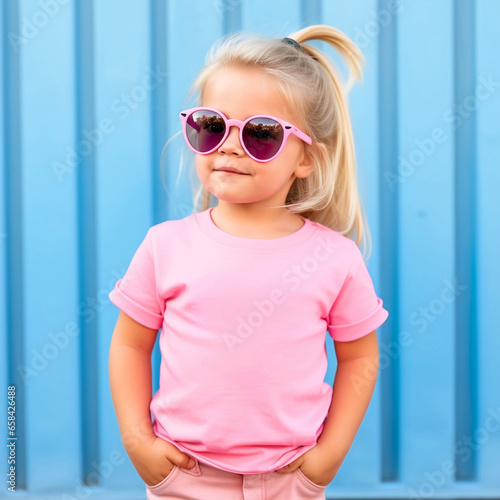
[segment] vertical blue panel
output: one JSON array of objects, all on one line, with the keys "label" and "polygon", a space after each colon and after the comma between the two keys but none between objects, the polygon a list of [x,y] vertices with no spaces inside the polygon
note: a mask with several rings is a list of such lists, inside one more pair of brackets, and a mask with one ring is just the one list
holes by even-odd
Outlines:
[{"label": "vertical blue panel", "polygon": [[[477,473],[483,487],[500,492],[500,477],[498,473],[500,466],[500,365],[498,361],[500,350],[500,290],[498,283],[500,275],[498,262],[500,207],[499,199],[500,183],[500,52],[491,48],[500,46],[500,32],[498,28],[499,10],[498,3],[492,0],[478,0],[476,13],[477,55],[477,80],[474,94],[478,104],[476,115],[477,164],[477,272],[478,294],[477,298],[478,316],[478,329],[476,335],[478,346],[478,411],[477,426],[473,434],[477,450]],[[461,449],[467,451],[468,447],[462,442]]]},{"label": "vertical blue panel", "polygon": [[[223,33],[226,34],[236,31],[242,30],[242,5],[245,3],[241,0],[222,0],[220,4],[222,8],[219,15],[222,17],[223,24],[222,25]],[[257,10],[258,10],[258,5],[256,5]]]},{"label": "vertical blue panel", "polygon": [[[476,252],[477,239],[476,162],[476,112],[478,101],[475,95],[476,70],[475,31],[475,0],[454,3],[454,98],[457,108],[453,123],[455,147],[455,279],[457,284],[455,316],[456,340],[455,361],[455,442],[460,443],[464,436],[471,436],[477,426],[477,297]],[[455,466],[455,477],[456,481],[473,481],[477,478],[476,461],[476,447],[469,450],[468,457],[456,455]]]},{"label": "vertical blue panel", "polygon": [[[6,53],[9,49],[6,44],[8,28],[5,7],[5,3],[0,6],[0,128],[0,245],[0,362],[1,366],[0,373],[0,387],[6,387],[12,383],[8,374],[9,368],[7,357],[8,339],[8,331],[7,310],[8,306],[7,269],[7,188],[8,173],[7,169],[8,161],[6,150],[6,132],[9,128],[8,119],[6,112],[7,93],[6,76],[7,72],[6,68],[7,62]],[[1,454],[0,474],[7,479],[7,473],[10,469],[8,462],[9,449],[6,447]],[[3,399],[0,409],[3,415],[7,415],[7,399]],[[4,428],[1,435],[7,445],[8,429]]]},{"label": "vertical blue panel", "polygon": [[400,293],[398,244],[400,235],[399,212],[399,184],[393,181],[398,177],[398,146],[399,142],[398,103],[398,38],[399,16],[403,7],[398,3],[383,0],[378,2],[379,10],[358,35],[360,43],[367,44],[380,32],[378,48],[378,126],[379,162],[378,169],[381,179],[378,191],[380,196],[379,203],[381,254],[381,293],[387,310],[391,311],[388,320],[382,327],[380,336],[381,360],[380,388],[381,392],[380,457],[380,480],[387,486],[398,482],[400,474],[400,429],[401,352],[404,334],[398,327],[400,314]]},{"label": "vertical blue panel", "polygon": [[[453,6],[451,1],[437,3],[424,1],[405,3],[400,18],[398,37],[399,97],[400,124],[398,173],[400,229],[400,329],[408,332],[411,343],[401,351],[401,434],[400,473],[409,495],[438,495],[452,487],[454,476],[441,471],[449,463],[454,464],[453,446],[455,418],[454,403],[455,337],[453,284],[455,280],[454,257],[454,134],[446,115],[453,106]],[[435,485],[428,479],[435,474],[443,480]]]},{"label": "vertical blue panel", "polygon": [[[168,219],[167,198],[163,182],[161,167],[161,153],[168,136],[166,119],[169,95],[166,77],[158,81],[151,90],[152,120],[152,160],[154,199],[155,222],[160,222]],[[152,0],[150,8],[150,43],[151,47],[150,58],[151,67],[159,67],[160,71],[168,71],[167,45],[168,3],[160,0]]]},{"label": "vertical blue panel", "polygon": [[97,322],[89,318],[96,295],[96,213],[95,190],[95,150],[101,139],[99,128],[94,127],[95,119],[93,82],[94,75],[93,2],[80,2],[75,5],[75,39],[76,107],[75,120],[76,132],[75,136],[76,166],[74,173],[77,187],[78,269],[79,298],[78,323],[80,334],[80,403],[87,416],[82,420],[81,437],[81,477],[84,485],[99,485],[101,481],[98,471],[93,470],[92,463],[99,463],[99,446],[100,432],[99,425],[98,384],[99,370],[97,366],[92,370],[85,369],[90,365],[94,365],[97,357]]},{"label": "vertical blue panel", "polygon": [[78,291],[77,232],[75,201],[76,176],[58,166],[64,163],[70,147],[74,146],[74,119],[75,113],[74,77],[73,10],[71,4],[61,5],[56,3],[48,7],[33,0],[19,2],[20,28],[27,38],[20,52],[20,110],[21,139],[20,146],[22,182],[20,223],[23,234],[23,313],[25,339],[23,365],[15,368],[26,370],[25,393],[27,463],[24,472],[28,474],[27,485],[31,492],[41,492],[60,487],[73,488],[80,473],[80,446],[81,410],[79,406],[79,390],[80,374],[77,324],[75,318]]},{"label": "vertical blue panel", "polygon": [[4,96],[6,132],[5,142],[6,188],[6,216],[6,250],[7,264],[6,283],[8,303],[7,318],[7,375],[9,383],[16,387],[15,414],[15,436],[16,444],[15,449],[16,471],[15,480],[18,488],[25,490],[27,483],[26,465],[28,461],[26,439],[26,393],[25,380],[18,368],[23,365],[23,359],[26,342],[24,310],[23,267],[24,250],[22,220],[22,207],[23,199],[22,188],[21,117],[20,67],[21,49],[15,37],[19,32],[20,7],[14,2],[9,2],[4,6],[5,18],[5,28],[9,42],[4,44],[5,77],[5,92]]},{"label": "vertical blue panel", "polygon": [[[17,407],[14,435],[10,435],[6,426],[2,432],[6,445],[1,455],[3,461],[1,468],[4,479],[11,466],[17,467],[15,479],[20,489],[26,486],[26,473],[22,469],[26,461],[26,447],[24,437],[24,385],[15,367],[21,362],[24,333],[22,318],[22,288],[20,284],[22,268],[20,214],[21,201],[20,196],[19,115],[19,47],[15,36],[18,32],[18,8],[14,2],[5,2],[0,6],[1,54],[1,64],[2,78],[0,83],[1,93],[1,159],[2,185],[0,209],[1,215],[0,244],[2,259],[0,270],[1,283],[0,288],[1,303],[0,308],[0,349],[2,349],[2,367],[0,378],[3,387],[13,384],[16,389],[15,403]],[[5,397],[1,406],[3,414],[7,417],[7,399]],[[11,449],[15,454],[16,463],[8,462]]]}]

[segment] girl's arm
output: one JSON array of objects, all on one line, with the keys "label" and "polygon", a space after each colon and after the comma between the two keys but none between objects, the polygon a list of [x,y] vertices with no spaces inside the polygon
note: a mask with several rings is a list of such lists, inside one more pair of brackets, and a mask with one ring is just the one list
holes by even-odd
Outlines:
[{"label": "girl's arm", "polygon": [[141,442],[155,437],[152,425],[149,408],[152,396],[151,355],[158,331],[143,326],[121,311],[116,324],[111,341],[109,357],[109,375],[111,394],[123,442],[127,452],[134,451]]},{"label": "girl's arm", "polygon": [[156,436],[153,429],[150,413],[152,394],[151,354],[159,331],[143,326],[121,311],[111,341],[109,357],[109,377],[112,398],[124,446],[134,466],[141,477],[148,485],[159,484],[172,470],[174,465],[186,468],[192,468],[196,463],[172,444]]},{"label": "girl's arm", "polygon": [[338,363],[334,381],[332,401],[322,433],[318,439],[318,445],[325,450],[335,464],[335,475],[349,450],[366,412],[374,390],[378,374],[379,364],[379,351],[376,330],[359,339],[347,342],[334,342]]}]

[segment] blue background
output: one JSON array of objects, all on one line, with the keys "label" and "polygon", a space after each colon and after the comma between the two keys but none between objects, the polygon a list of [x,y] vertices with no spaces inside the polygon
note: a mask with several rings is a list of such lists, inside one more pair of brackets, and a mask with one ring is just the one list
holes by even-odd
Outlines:
[{"label": "blue background", "polygon": [[[119,311],[109,300],[108,293],[124,272],[149,227],[164,220],[186,217],[193,209],[187,175],[176,181],[182,142],[178,112],[189,105],[184,98],[212,43],[227,32],[243,29],[280,38],[313,23],[330,24],[344,31],[362,48],[367,60],[364,81],[353,88],[350,100],[358,164],[358,185],[365,205],[374,245],[368,265],[376,290],[391,316],[379,330],[381,368],[374,396],[352,448],[327,491],[329,498],[491,498],[500,496],[500,303],[498,258],[500,211],[500,3],[494,0],[310,1],[288,0],[194,0],[190,1],[104,0],[5,0],[1,1],[0,174],[0,386],[4,392],[1,421],[7,422],[7,385],[16,385],[16,479],[19,498],[90,498],[145,499],[144,486],[123,449],[110,394],[108,376],[109,343]],[[345,67],[331,47],[314,42],[336,61],[345,76]],[[327,379],[333,381],[335,360],[331,342],[327,343],[331,361]],[[0,465],[1,478],[7,473],[7,449],[4,445]],[[157,385],[160,352],[155,347],[153,368]],[[0,495],[7,496],[5,482]]]}]

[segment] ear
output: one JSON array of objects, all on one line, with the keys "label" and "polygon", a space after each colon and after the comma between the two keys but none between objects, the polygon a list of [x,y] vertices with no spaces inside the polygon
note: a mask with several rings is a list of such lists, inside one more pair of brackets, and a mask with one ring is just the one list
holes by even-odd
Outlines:
[{"label": "ear", "polygon": [[[300,178],[304,178],[308,176],[312,173],[314,169],[313,156],[313,146],[308,145],[304,145],[303,154],[295,171],[294,172],[295,176]],[[323,149],[322,153],[326,152],[324,144],[320,143],[315,143],[314,147],[318,149]]]}]

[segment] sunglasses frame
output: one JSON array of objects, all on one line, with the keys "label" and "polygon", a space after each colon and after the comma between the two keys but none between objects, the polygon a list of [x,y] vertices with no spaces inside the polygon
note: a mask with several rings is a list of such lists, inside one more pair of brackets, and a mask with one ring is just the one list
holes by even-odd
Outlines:
[{"label": "sunglasses frame", "polygon": [[[201,155],[206,155],[212,153],[222,146],[229,134],[231,126],[235,126],[239,128],[239,135],[240,143],[246,154],[254,160],[260,163],[269,162],[276,158],[282,151],[291,133],[308,144],[312,145],[312,139],[306,134],[292,124],[281,119],[273,116],[261,114],[252,116],[242,121],[235,119],[229,119],[220,111],[216,109],[208,107],[197,107],[182,111],[179,114],[182,124],[185,141],[190,149],[195,153]],[[246,147],[243,140],[243,130],[246,124],[257,118],[263,118],[273,120],[280,124],[283,130],[283,139],[279,150],[270,159],[258,159],[251,154]],[[194,112],[203,110],[214,112],[221,116],[225,123],[225,130],[224,135],[220,142],[215,147],[208,151],[204,152],[199,152],[192,147],[187,136],[187,121],[189,116]]]}]

